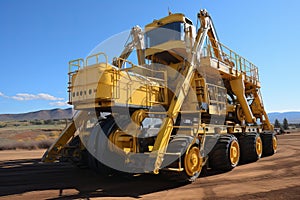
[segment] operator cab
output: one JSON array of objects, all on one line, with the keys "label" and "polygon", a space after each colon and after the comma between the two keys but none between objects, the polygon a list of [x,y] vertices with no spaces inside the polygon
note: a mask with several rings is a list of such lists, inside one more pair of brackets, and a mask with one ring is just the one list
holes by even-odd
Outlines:
[{"label": "operator cab", "polygon": [[195,28],[190,20],[182,14],[172,14],[168,16],[159,20],[155,20],[151,23],[145,26],[145,54],[146,58],[157,63],[168,64],[181,62],[186,59],[188,54],[191,49],[194,40],[195,34]]}]

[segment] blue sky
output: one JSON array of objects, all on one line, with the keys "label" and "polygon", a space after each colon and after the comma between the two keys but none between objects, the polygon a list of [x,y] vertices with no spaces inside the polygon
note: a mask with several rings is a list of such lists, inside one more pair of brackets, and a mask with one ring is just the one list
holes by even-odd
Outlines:
[{"label": "blue sky", "polygon": [[169,8],[173,13],[178,12],[185,13],[195,24],[197,12],[202,8],[206,8],[213,18],[220,41],[251,61],[256,64],[259,68],[263,99],[267,111],[300,111],[299,101],[300,97],[299,91],[300,69],[299,55],[300,37],[300,0],[253,0],[249,1],[233,0],[220,1],[214,0],[155,0],[147,1],[135,0],[129,1],[63,0],[26,0],[22,1],[16,0],[0,0],[0,61],[1,65],[0,84],[0,113],[16,113],[32,111],[41,109],[64,108],[68,97],[67,91],[68,71],[68,61],[74,59],[86,56],[97,44],[113,35],[127,30],[136,25],[143,26],[156,19],[166,16]]}]

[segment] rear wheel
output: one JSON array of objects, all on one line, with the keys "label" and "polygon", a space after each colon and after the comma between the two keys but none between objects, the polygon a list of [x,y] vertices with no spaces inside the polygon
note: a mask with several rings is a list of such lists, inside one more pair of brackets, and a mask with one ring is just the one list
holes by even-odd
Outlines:
[{"label": "rear wheel", "polygon": [[246,163],[253,162],[257,161],[262,155],[263,148],[262,141],[261,137],[256,133],[247,133],[249,134],[245,134],[239,137],[239,141],[240,147],[241,156],[240,158],[242,163]]},{"label": "rear wheel", "polygon": [[228,171],[232,169],[238,165],[240,157],[240,149],[239,144],[237,139],[234,135],[230,135],[226,134],[227,135],[220,135],[218,141],[211,152],[209,154],[209,166],[213,169],[217,170]]},{"label": "rear wheel", "polygon": [[276,135],[273,133],[263,133],[259,136],[261,136],[263,148],[262,155],[265,156],[270,156],[277,152],[277,147],[278,143]]}]

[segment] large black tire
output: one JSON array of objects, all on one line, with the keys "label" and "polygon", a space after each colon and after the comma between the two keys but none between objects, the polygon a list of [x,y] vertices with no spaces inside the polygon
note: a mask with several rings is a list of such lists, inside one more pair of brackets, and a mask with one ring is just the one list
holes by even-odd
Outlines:
[{"label": "large black tire", "polygon": [[272,154],[276,153],[277,149],[277,138],[275,134],[271,132],[272,133],[261,133],[260,136],[262,140],[263,148],[262,156],[265,156],[263,157],[274,155]]},{"label": "large black tire", "polygon": [[[200,153],[199,141],[196,141],[193,145],[194,138],[190,136],[176,135],[174,139],[170,142],[167,149],[167,153],[181,153],[181,167],[183,167],[183,171],[177,172],[172,172],[168,171],[163,173],[165,175],[170,179],[179,182],[192,182],[196,180],[199,176],[201,172],[202,167],[202,163],[203,161],[201,156]],[[179,165],[179,159],[178,159],[170,164],[169,163],[170,159],[174,159],[174,156],[173,158],[166,155],[165,158],[163,165],[163,167],[166,163],[169,164],[167,167],[177,168]]]},{"label": "large black tire", "polygon": [[228,171],[232,170],[232,169],[238,165],[240,154],[239,144],[237,138],[233,135],[225,134],[227,135],[220,135],[220,136],[216,144],[212,150],[209,154],[209,167],[215,170]]},{"label": "large black tire", "polygon": [[105,165],[95,158],[91,153],[87,151],[87,163],[89,168],[98,173],[102,175],[107,176],[115,175],[117,172],[117,171]]},{"label": "large black tire", "polygon": [[259,134],[255,133],[248,133],[242,135],[238,138],[240,146],[240,161],[241,163],[245,163],[254,162],[261,158],[262,154],[262,139],[261,139]]},{"label": "large black tire", "polygon": [[[121,169],[125,162],[125,154],[121,150],[116,147],[109,144],[110,143],[108,139],[110,134],[114,132],[115,130],[119,128],[112,116],[108,116],[106,119],[96,124],[91,133],[94,136],[89,138],[89,144],[94,144],[94,147],[90,149],[87,147],[88,166],[95,171],[104,175],[108,176],[120,173],[112,166],[120,166]],[[105,160],[107,162],[101,162]]]}]

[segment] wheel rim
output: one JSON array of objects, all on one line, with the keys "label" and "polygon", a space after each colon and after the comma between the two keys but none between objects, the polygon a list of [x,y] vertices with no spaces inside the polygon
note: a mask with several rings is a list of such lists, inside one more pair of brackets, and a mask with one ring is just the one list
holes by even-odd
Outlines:
[{"label": "wheel rim", "polygon": [[273,136],[272,138],[273,148],[274,152],[276,152],[277,148],[277,140],[276,136]]},{"label": "wheel rim", "polygon": [[262,153],[262,141],[260,137],[257,137],[256,142],[256,152],[259,158],[261,157]]},{"label": "wheel rim", "polygon": [[192,176],[196,173],[200,172],[201,170],[202,160],[200,156],[200,152],[199,148],[195,147],[192,147],[186,154],[184,161],[185,163],[185,170],[188,176]]},{"label": "wheel rim", "polygon": [[122,150],[126,153],[127,153],[133,150],[133,145],[131,141],[132,141],[132,136],[129,135],[119,129],[118,129],[109,135],[109,141],[112,143],[109,143],[109,147],[111,151],[115,151],[114,150],[116,147]]},{"label": "wheel rim", "polygon": [[230,148],[230,160],[233,167],[237,165],[239,161],[240,155],[240,151],[238,142],[234,140],[235,141],[232,141]]}]

